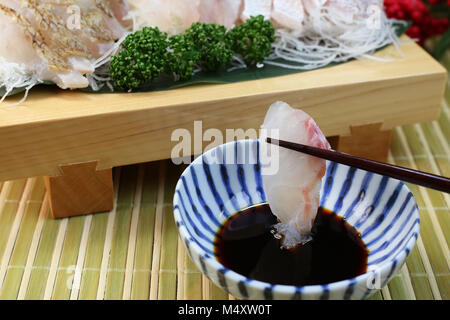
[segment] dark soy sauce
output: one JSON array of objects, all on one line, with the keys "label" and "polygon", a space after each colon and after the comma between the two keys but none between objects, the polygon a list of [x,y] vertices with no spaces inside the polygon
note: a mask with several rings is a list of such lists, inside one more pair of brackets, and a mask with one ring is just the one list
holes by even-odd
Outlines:
[{"label": "dark soy sauce", "polygon": [[358,232],[342,218],[330,211],[320,207],[312,229],[312,240],[293,249],[281,249],[281,240],[275,238],[271,232],[278,219],[271,212],[269,205],[265,204],[246,209],[233,215],[225,221],[216,235],[215,250],[217,259],[226,267],[249,278],[275,284],[281,284],[301,286],[306,285],[326,284],[355,277],[365,272],[367,268],[368,251]]}]

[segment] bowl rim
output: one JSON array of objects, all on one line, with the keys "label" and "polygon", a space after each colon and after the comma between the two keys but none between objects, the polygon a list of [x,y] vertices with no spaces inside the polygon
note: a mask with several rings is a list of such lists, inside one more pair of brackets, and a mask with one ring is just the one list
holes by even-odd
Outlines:
[{"label": "bowl rim", "polygon": [[[225,148],[229,145],[233,145],[237,143],[250,143],[255,142],[260,143],[259,139],[247,139],[243,140],[236,140],[221,144],[204,152],[196,158],[184,169],[177,182],[174,193],[173,204],[174,217],[179,234],[183,241],[183,245],[186,246],[186,240],[190,242],[189,247],[190,250],[194,249],[197,255],[203,258],[205,263],[215,271],[223,271],[224,277],[229,278],[238,283],[243,282],[248,286],[257,289],[271,288],[273,292],[292,294],[298,293],[310,295],[323,294],[325,290],[329,292],[346,289],[349,284],[367,283],[367,279],[375,273],[383,274],[390,273],[390,269],[394,269],[401,266],[404,262],[413,248],[419,235],[420,229],[420,216],[417,204],[413,195],[416,220],[418,221],[412,230],[412,235],[409,240],[405,243],[404,248],[386,261],[358,276],[351,278],[325,284],[300,286],[276,284],[271,283],[249,278],[226,267],[222,264],[213,256],[200,247],[190,234],[185,225],[185,223],[181,217],[177,189],[178,191],[182,183],[181,178],[189,171],[191,166],[199,164],[203,157],[211,153],[218,148]],[[367,294],[380,289],[384,287],[389,279],[394,273],[392,270],[392,274],[387,276],[386,281],[380,288],[371,289],[367,288]],[[407,192],[412,193],[408,186],[403,181],[402,183]],[[202,273],[208,276],[202,269]],[[392,178],[389,179],[397,180]]]}]

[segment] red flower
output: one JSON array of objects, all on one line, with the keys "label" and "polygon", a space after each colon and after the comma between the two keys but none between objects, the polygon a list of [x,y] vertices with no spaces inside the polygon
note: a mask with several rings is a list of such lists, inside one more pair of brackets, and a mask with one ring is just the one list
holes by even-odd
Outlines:
[{"label": "red flower", "polygon": [[420,37],[420,28],[418,26],[414,25],[412,25],[406,32],[407,35],[411,38],[415,39],[419,39]]},{"label": "red flower", "polygon": [[[449,22],[447,18],[439,18],[431,16],[428,6],[421,0],[384,0],[386,14],[389,18],[393,18],[401,20],[411,20],[413,24],[411,26],[407,31],[407,35],[412,38],[418,39],[421,44],[429,37],[436,35],[445,33],[449,27]],[[450,0],[428,0],[429,5],[434,5],[445,1],[448,7],[450,4]]]}]

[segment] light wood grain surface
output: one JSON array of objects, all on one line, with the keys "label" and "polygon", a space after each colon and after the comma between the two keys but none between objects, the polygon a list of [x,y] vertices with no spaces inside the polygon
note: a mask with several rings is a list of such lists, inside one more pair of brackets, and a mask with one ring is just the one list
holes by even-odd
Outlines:
[{"label": "light wood grain surface", "polygon": [[50,207],[53,218],[65,218],[65,217],[109,211],[113,208],[114,197],[112,169],[106,169],[99,171],[96,170],[97,162],[85,162],[87,163],[73,164],[66,166],[61,166],[60,170],[61,175],[54,177],[45,176],[45,182],[46,188],[49,194]]},{"label": "light wood grain surface", "polygon": [[124,165],[168,158],[172,148],[177,143],[170,140],[173,130],[179,128],[193,129],[193,120],[203,120],[203,129],[216,128],[223,130],[230,128],[258,128],[270,104],[277,100],[283,100],[296,107],[300,107],[313,116],[327,136],[350,134],[350,126],[382,122],[382,130],[390,129],[395,126],[433,120],[438,117],[446,76],[445,69],[414,43],[409,42],[402,45],[403,57],[392,47],[379,51],[376,56],[386,58],[394,58],[394,62],[382,62],[366,59],[353,61],[333,67],[286,76],[238,83],[214,85],[200,85],[172,90],[130,94],[92,94],[75,91],[64,91],[53,88],[44,88],[33,91],[27,101],[16,107],[7,107],[20,97],[9,98],[0,108],[0,149],[8,151],[0,153],[0,181],[32,176],[49,175],[59,175],[59,165],[93,161],[99,161],[98,170]]}]

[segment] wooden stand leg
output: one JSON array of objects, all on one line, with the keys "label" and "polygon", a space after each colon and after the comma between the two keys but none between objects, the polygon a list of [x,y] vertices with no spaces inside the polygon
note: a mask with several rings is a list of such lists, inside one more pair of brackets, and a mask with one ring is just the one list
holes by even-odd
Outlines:
[{"label": "wooden stand leg", "polygon": [[112,210],[114,201],[114,196],[112,174],[112,169],[96,171],[97,161],[60,166],[61,176],[53,177],[45,177],[45,184],[50,197],[50,205],[53,218],[62,218]]},{"label": "wooden stand leg", "polygon": [[387,160],[392,134],[392,130],[381,130],[381,123],[374,124],[371,124],[351,127],[351,136],[340,136],[337,143],[337,150],[343,152],[353,155],[378,161],[386,162]]}]

